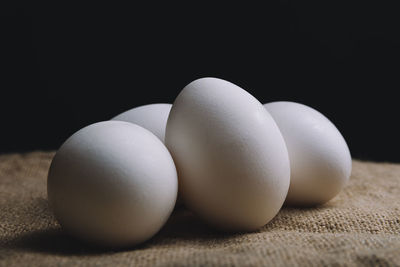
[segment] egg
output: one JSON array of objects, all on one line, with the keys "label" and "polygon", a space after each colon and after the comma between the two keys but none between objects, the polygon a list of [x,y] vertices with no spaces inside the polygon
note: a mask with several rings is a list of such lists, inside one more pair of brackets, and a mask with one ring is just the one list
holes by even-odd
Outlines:
[{"label": "egg", "polygon": [[157,104],[152,104],[140,106],[129,110],[118,115],[111,119],[112,120],[124,121],[133,123],[138,125],[150,131],[154,134],[161,140],[164,142],[166,125],[169,113],[171,109],[172,105],[163,103],[159,103]]},{"label": "egg", "polygon": [[224,231],[247,231],[256,229],[268,223],[279,211],[285,199],[289,187],[290,167],[288,155],[283,138],[274,120],[259,101],[247,92],[236,85],[225,80],[214,78],[203,78],[194,81],[187,85],[180,93],[174,102],[167,122],[165,143],[174,159],[177,168],[179,180],[179,192],[186,206],[208,223]]},{"label": "egg", "polygon": [[279,128],[285,140],[289,155],[291,167],[291,180],[286,203],[290,205],[306,206],[313,205],[322,204],[328,201],[337,195],[341,190],[349,179],[351,172],[352,162],[350,152],[345,140],[334,124],[318,111],[302,104],[291,102],[273,102],[264,105],[265,107],[273,117]]},{"label": "egg", "polygon": [[177,173],[172,157],[164,145],[154,134],[139,126],[127,122],[115,121],[107,121],[93,124],[80,130],[67,139],[57,152],[50,166],[47,186],[49,203],[58,221],[66,231],[87,242],[102,246],[120,247],[138,244],[147,240],[157,233],[167,220],[173,209],[177,195]]}]

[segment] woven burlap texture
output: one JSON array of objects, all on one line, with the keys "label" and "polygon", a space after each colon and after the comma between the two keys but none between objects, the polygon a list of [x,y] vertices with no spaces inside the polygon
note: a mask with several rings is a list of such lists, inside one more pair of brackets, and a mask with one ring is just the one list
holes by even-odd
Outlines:
[{"label": "woven burlap texture", "polygon": [[264,227],[255,232],[230,234],[217,232],[203,224],[199,219],[183,208],[177,209],[165,227],[151,240],[141,245],[121,251],[108,251],[91,248],[65,234],[57,223],[48,207],[46,192],[46,182],[48,169],[55,152],[33,152],[31,153],[0,155],[0,266],[243,266],[282,266],[367,265],[400,266],[400,165],[396,164],[353,161],[353,171],[348,185],[337,197],[323,206],[311,208],[292,208],[284,207],[274,219]]}]

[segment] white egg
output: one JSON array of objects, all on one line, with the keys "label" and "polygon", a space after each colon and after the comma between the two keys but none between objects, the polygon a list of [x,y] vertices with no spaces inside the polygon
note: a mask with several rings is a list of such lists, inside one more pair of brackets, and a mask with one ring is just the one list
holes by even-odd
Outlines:
[{"label": "white egg", "polygon": [[161,103],[159,104],[152,104],[140,106],[129,110],[118,115],[111,119],[112,120],[124,121],[133,123],[138,125],[150,131],[154,134],[161,140],[164,142],[165,134],[165,130],[167,121],[172,105],[168,104]]},{"label": "white egg", "polygon": [[346,183],[350,176],[352,164],[351,156],[347,145],[343,137],[336,127],[323,115],[319,112],[309,107],[298,103],[290,102],[273,102],[264,105],[276,122],[281,131],[286,143],[289,155],[291,166],[291,179],[290,186],[286,202],[291,205],[313,205],[325,203],[337,195]]},{"label": "white egg", "polygon": [[59,223],[69,232],[81,239],[103,246],[128,246],[140,243],[150,238],[164,225],[173,209],[177,195],[177,173],[172,157],[162,142],[153,134],[144,128],[127,122],[115,121],[107,121],[93,124],[78,131],[65,141],[54,157],[49,172],[47,185],[49,202]]},{"label": "white egg", "polygon": [[285,199],[289,185],[290,173],[290,164],[285,144],[281,134],[276,124],[260,102],[244,90],[229,82],[215,78],[203,78],[194,81],[185,87],[178,96],[173,104],[169,117],[166,130],[166,145],[169,149],[174,159],[178,172],[180,193],[186,206],[212,225],[224,230],[254,230],[268,223],[279,211]]}]

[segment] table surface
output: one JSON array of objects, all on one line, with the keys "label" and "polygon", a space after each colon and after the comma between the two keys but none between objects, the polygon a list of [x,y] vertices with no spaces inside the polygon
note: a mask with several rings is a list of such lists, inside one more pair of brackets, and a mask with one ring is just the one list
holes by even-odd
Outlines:
[{"label": "table surface", "polygon": [[236,266],[279,266],[368,265],[400,266],[400,164],[364,162],[353,159],[353,171],[349,182],[343,191],[335,198],[324,205],[312,208],[294,208],[284,207],[272,221],[256,232],[230,234],[218,232],[208,227],[192,214],[183,208],[176,209],[167,224],[154,238],[138,246],[117,251],[101,250],[89,247],[64,233],[54,218],[48,206],[46,191],[47,174],[54,152],[43,152],[37,151],[29,153],[0,155],[0,266],[118,266],[219,266],[223,265]]}]

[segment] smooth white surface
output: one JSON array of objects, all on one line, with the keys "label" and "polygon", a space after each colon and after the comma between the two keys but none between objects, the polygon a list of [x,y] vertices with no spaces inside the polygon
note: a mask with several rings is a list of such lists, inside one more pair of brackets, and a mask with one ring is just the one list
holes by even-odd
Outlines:
[{"label": "smooth white surface", "polygon": [[171,109],[172,105],[170,104],[158,103],[160,104],[152,104],[140,106],[129,110],[118,115],[111,119],[112,120],[124,121],[133,123],[138,125],[150,131],[154,134],[161,140],[164,142],[165,136],[165,130],[168,117],[169,113]]},{"label": "smooth white surface", "polygon": [[115,121],[109,121],[92,124],[78,131],[67,140],[58,151],[52,162],[48,177],[48,199],[57,219],[64,228],[79,238],[105,246],[128,246],[140,243],[150,238],[163,226],[173,209],[177,195],[177,173],[171,156],[166,148],[158,138],[146,129],[127,122]]},{"label": "smooth white surface", "polygon": [[178,96],[173,104],[168,121],[166,131],[166,144],[170,151],[176,164],[179,176],[179,187],[180,193],[186,206],[211,224],[223,230],[254,230],[266,224],[277,214],[285,199],[289,185],[290,169],[289,161],[285,143],[277,126],[262,104],[247,92],[232,83],[217,78],[203,78],[194,81],[185,87]]},{"label": "smooth white surface", "polygon": [[319,112],[307,106],[298,103],[290,102],[273,102],[264,105],[265,107],[273,117],[278,125],[285,140],[287,147],[291,164],[291,182],[286,202],[291,205],[313,205],[325,203],[337,195],[346,183],[350,176],[352,163],[350,153],[347,145],[343,137],[334,125],[324,116]]}]

